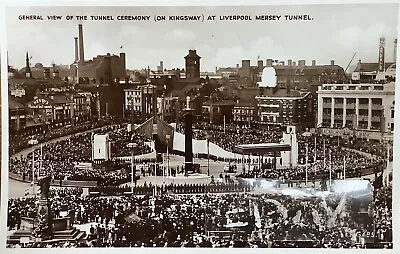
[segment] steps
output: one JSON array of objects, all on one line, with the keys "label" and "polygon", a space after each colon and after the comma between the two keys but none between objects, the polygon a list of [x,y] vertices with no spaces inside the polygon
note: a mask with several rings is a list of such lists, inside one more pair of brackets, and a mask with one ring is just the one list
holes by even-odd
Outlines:
[{"label": "steps", "polygon": [[8,244],[19,244],[21,238],[29,238],[29,242],[30,242],[34,241],[34,237],[33,239],[32,234],[33,230],[16,230],[12,235],[8,236],[7,243]]},{"label": "steps", "polygon": [[74,228],[71,230],[58,231],[54,232],[53,241],[55,240],[66,241],[66,240],[71,241],[79,241],[83,239],[86,235],[86,233],[75,228]]},{"label": "steps", "polygon": [[[55,232],[54,233],[53,239],[44,241],[43,242],[43,243],[64,242],[62,241],[78,242],[82,240],[86,237],[86,232],[74,228],[70,230],[57,231]],[[35,240],[32,236],[32,231],[30,230],[18,230],[8,237],[7,242],[7,244],[18,244],[20,243],[20,239],[26,237],[30,239],[30,242],[33,242]]]}]

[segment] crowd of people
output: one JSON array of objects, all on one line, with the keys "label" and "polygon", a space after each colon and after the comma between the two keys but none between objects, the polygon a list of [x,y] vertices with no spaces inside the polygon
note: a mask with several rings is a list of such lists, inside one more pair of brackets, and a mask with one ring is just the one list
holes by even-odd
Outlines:
[{"label": "crowd of people", "polygon": [[[219,184],[212,179],[211,184],[200,184],[168,185],[155,189],[150,183],[134,187],[134,195],[123,195],[131,191],[131,187],[119,185],[130,181],[130,165],[118,162],[103,168],[82,166],[86,162],[91,162],[91,132],[70,135],[93,128],[105,126],[92,133],[109,133],[112,157],[130,156],[133,148],[128,145],[133,142],[137,145],[133,150],[134,156],[152,151],[145,143],[149,140],[140,134],[128,131],[125,125],[108,126],[102,123],[52,130],[35,138],[41,143],[67,134],[72,136],[43,145],[42,154],[40,148],[24,157],[10,159],[10,172],[32,182],[32,167],[37,175],[51,174],[53,183],[64,180],[76,180],[97,181],[98,186],[89,190],[90,195],[84,195],[82,189],[57,189],[50,192],[53,216],[59,217],[72,213],[74,225],[92,223],[88,237],[80,242],[69,242],[59,243],[64,247],[259,247],[297,247],[302,244],[314,247],[346,248],[365,247],[364,233],[369,232],[383,242],[392,242],[392,185],[376,190],[373,215],[360,218],[361,205],[355,200],[330,196],[326,197],[300,198],[274,193],[250,194],[251,187],[234,182]],[[387,157],[387,145],[381,142],[364,142],[354,139],[322,137],[315,134],[305,135],[298,134],[299,148],[299,166],[274,170],[270,160],[235,176],[243,178],[264,178],[294,180],[305,180],[306,170],[309,181],[324,178],[360,177],[365,174],[381,171]],[[194,139],[208,139],[228,151],[234,151],[234,146],[240,143],[281,143],[283,130],[279,128],[267,130],[252,128],[239,128],[235,125],[218,126],[204,123],[194,125]],[[9,200],[8,229],[20,229],[22,218],[34,218],[37,214],[37,199],[25,197]],[[27,141],[33,137],[23,137],[9,142],[12,154],[28,146]],[[238,170],[247,164],[258,164],[258,160],[243,159],[233,161]],[[28,247],[44,247],[43,243],[36,243]],[[178,125],[177,130],[182,131],[183,126]],[[306,153],[309,161],[305,167]],[[227,237],[220,236],[226,233]]]},{"label": "crowd of people", "polygon": [[[69,243],[74,247],[109,247],[113,246],[136,247],[276,247],[283,244],[290,244],[310,242],[316,246],[322,246],[355,247],[357,243],[362,242],[360,232],[371,231],[369,218],[362,220],[356,220],[360,207],[351,200],[333,196],[329,196],[325,198],[301,198],[274,193],[255,194],[245,193],[193,195],[131,196],[127,197],[94,197],[81,195],[79,191],[71,193],[53,193],[52,204],[53,216],[58,217],[62,214],[73,214],[73,224],[84,224],[91,223],[91,228],[87,238],[81,242],[75,243]],[[9,199],[9,227],[15,226],[11,219],[17,216],[21,218],[35,216],[36,203],[34,198]],[[218,236],[223,232],[228,232],[228,238]]]},{"label": "crowd of people", "polygon": [[113,124],[116,123],[109,119],[100,119],[96,121],[87,122],[83,123],[79,123],[75,125],[63,126],[59,128],[55,128],[33,134],[27,132],[25,133],[20,133],[10,136],[9,143],[9,149],[10,155],[15,154],[29,147],[30,146],[29,142],[33,140],[41,143],[58,138],[90,130]]},{"label": "crowd of people", "polygon": [[89,193],[93,195],[108,196],[114,196],[127,194],[131,195],[132,190],[134,195],[151,195],[155,193],[158,194],[183,194],[216,193],[244,192],[252,191],[252,186],[246,184],[235,182],[225,181],[216,181],[212,180],[210,184],[168,184],[160,185],[156,187],[150,183],[148,184],[145,182],[143,185],[131,187],[126,185],[127,186],[98,186],[89,188]]},{"label": "crowd of people", "polygon": [[393,230],[392,223],[392,184],[388,185],[389,186],[384,186],[378,190],[376,192],[374,203],[375,208],[374,213],[374,219],[376,226],[376,236],[380,241],[385,242],[392,242],[393,238],[392,237]]},{"label": "crowd of people", "polygon": [[119,149],[122,143],[128,143],[134,140],[137,145],[134,151],[134,155],[150,152],[150,148],[144,143],[146,139],[138,133],[133,132],[128,132],[126,126],[120,125],[114,126],[106,126],[91,132],[86,132],[69,136],[67,138],[46,143],[41,149],[37,149],[33,152],[28,153],[26,157],[21,156],[19,157],[10,158],[9,165],[9,172],[17,175],[25,181],[32,181],[33,172],[32,168],[34,165],[34,169],[35,178],[42,175],[49,174],[53,177],[53,181],[62,180],[89,181],[97,181],[97,185],[118,185],[126,182],[130,180],[129,172],[126,169],[130,167],[125,162],[116,160],[111,167],[97,167],[79,166],[83,163],[87,163],[92,161],[92,135],[98,133],[108,133],[110,137],[111,151],[113,157],[131,155],[132,152],[125,149]]},{"label": "crowd of people", "polygon": [[[132,132],[125,128],[120,128],[110,133],[109,137],[112,143],[111,146],[111,153],[113,157],[120,157],[131,156],[133,151],[134,155],[146,154],[151,152],[151,148],[144,143],[152,141],[143,135],[137,132]],[[134,142],[136,145],[134,148],[129,145]]]}]

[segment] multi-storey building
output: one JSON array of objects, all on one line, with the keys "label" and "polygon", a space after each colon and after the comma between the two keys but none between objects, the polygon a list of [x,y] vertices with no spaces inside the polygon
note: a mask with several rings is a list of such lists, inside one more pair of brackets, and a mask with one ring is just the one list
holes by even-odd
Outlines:
[{"label": "multi-storey building", "polygon": [[372,83],[368,84],[325,84],[318,89],[318,125],[327,128],[342,128],[346,127],[350,129],[359,130],[390,132],[394,131],[395,82],[383,84]]},{"label": "multi-storey building", "polygon": [[19,102],[11,96],[9,96],[9,130],[11,134],[15,134],[19,132],[25,128],[26,122],[26,113],[25,106]]},{"label": "multi-storey building", "polygon": [[124,111],[126,115],[130,115],[135,118],[143,120],[156,114],[157,104],[157,87],[150,84],[144,85],[134,85],[133,87],[124,89]]},{"label": "multi-storey building", "polygon": [[257,113],[260,125],[295,125],[301,127],[315,127],[315,99],[312,93],[301,94],[300,92],[292,90],[275,88],[264,89],[261,96],[256,96],[257,106],[258,111]]},{"label": "multi-storey building", "polygon": [[233,121],[239,124],[250,125],[255,121],[256,117],[256,113],[257,113],[255,104],[250,102],[247,103],[243,102],[239,102],[234,106],[233,111]]}]

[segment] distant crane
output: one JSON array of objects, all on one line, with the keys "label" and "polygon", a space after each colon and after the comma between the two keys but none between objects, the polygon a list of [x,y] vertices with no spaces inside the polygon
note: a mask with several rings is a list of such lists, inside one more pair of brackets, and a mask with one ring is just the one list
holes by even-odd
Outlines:
[{"label": "distant crane", "polygon": [[349,67],[356,55],[356,51],[353,56],[347,66],[344,72],[346,73]]}]

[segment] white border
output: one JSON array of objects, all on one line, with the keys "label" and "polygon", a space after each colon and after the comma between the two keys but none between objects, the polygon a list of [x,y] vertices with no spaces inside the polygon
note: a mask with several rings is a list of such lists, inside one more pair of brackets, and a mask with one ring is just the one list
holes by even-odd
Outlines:
[{"label": "white border", "polygon": [[[170,248],[145,248],[140,249],[118,248],[107,249],[103,248],[65,249],[4,249],[7,234],[6,223],[8,198],[8,89],[7,53],[6,49],[7,45],[6,32],[12,32],[11,30],[6,31],[5,20],[5,6],[97,6],[211,6],[272,5],[299,5],[348,4],[399,3],[399,0],[386,0],[382,1],[376,0],[326,0],[322,2],[321,0],[304,0],[300,1],[292,0],[234,0],[230,1],[212,0],[185,0],[153,0],[149,1],[141,0],[113,0],[115,1],[83,0],[79,1],[75,0],[66,1],[58,0],[43,0],[39,1],[27,0],[5,0],[4,5],[0,5],[0,29],[1,63],[1,77],[2,81],[1,94],[2,112],[1,116],[2,120],[2,172],[1,193],[2,201],[1,205],[0,238],[0,253],[39,253],[46,252],[69,253],[72,251],[80,253],[105,253],[111,251],[121,253],[130,253],[134,252],[149,253],[155,251],[159,253],[178,252],[209,252],[211,249],[195,248],[191,249],[179,248],[174,249]],[[366,250],[334,249],[300,249],[296,251],[302,253],[333,253],[337,252],[350,253],[354,252],[371,253],[383,252],[388,253],[400,253],[400,244],[396,243],[395,239],[399,239],[400,220],[396,215],[393,219],[393,238],[394,250],[376,250],[370,249]],[[395,180],[399,177],[396,169],[400,163],[400,134],[396,134],[400,131],[399,123],[400,119],[400,86],[396,86],[395,100],[399,102],[395,104],[395,113],[394,158],[393,165],[394,167],[393,174]],[[227,252],[246,253],[262,252],[275,253],[279,253],[291,251],[291,249],[235,249],[231,250],[225,249],[212,249],[212,252],[221,253]],[[393,214],[399,214],[399,202],[395,202],[400,186],[394,180],[393,187]],[[399,4],[398,19],[398,38],[400,38],[399,26],[400,22],[400,6]],[[397,68],[397,76],[400,77],[400,68]],[[400,52],[398,49],[398,53],[397,59],[400,59]]]}]

